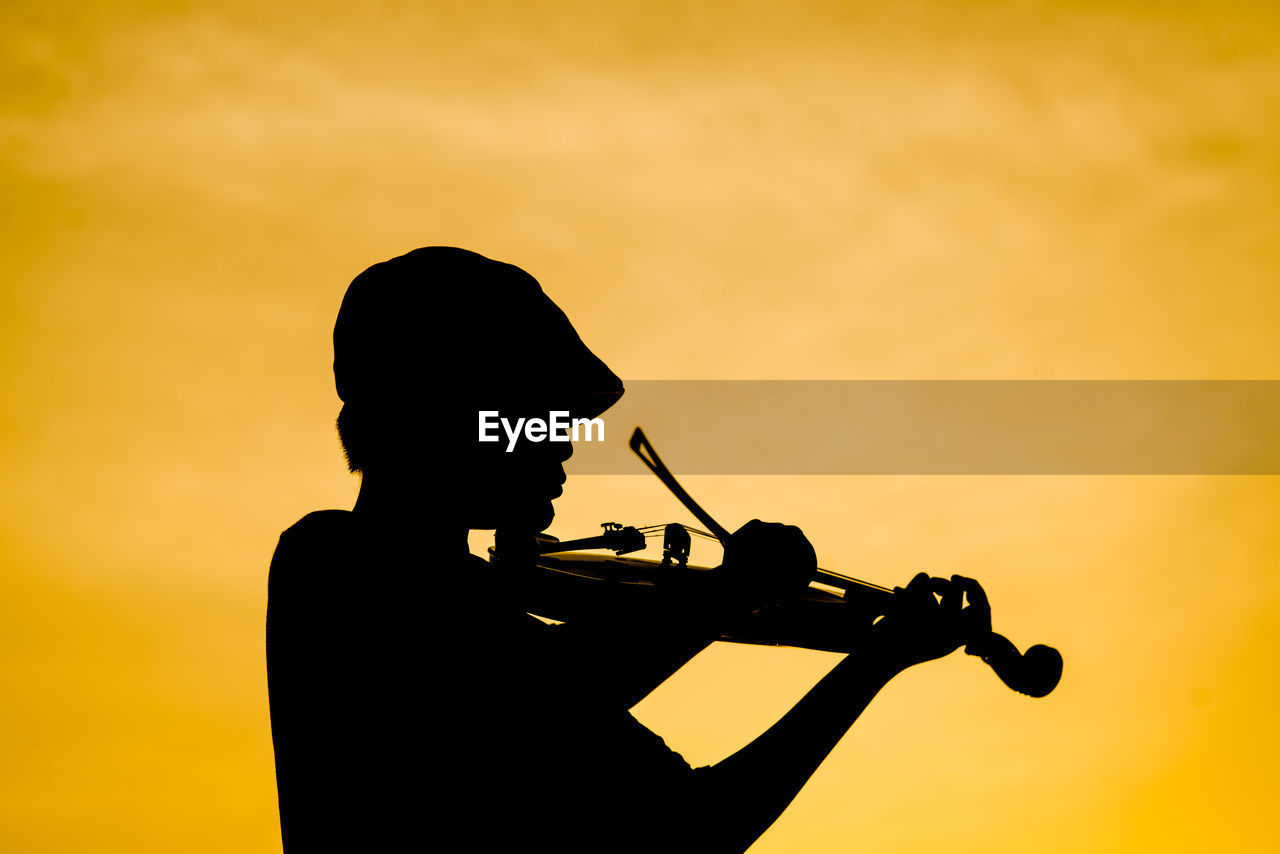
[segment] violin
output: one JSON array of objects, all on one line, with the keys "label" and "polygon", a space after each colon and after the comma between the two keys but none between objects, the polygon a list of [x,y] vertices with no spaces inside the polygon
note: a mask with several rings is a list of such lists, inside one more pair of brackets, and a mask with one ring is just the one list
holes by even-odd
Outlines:
[{"label": "violin", "polygon": [[[548,621],[565,623],[637,616],[655,608],[664,591],[715,572],[715,568],[688,564],[692,535],[727,543],[731,533],[717,522],[682,488],[637,426],[630,440],[630,448],[691,514],[706,526],[706,531],[677,523],[639,527],[605,522],[599,535],[566,541],[544,534],[536,535],[533,560],[510,561],[521,566],[520,588],[526,610]],[[853,654],[866,629],[885,613],[894,590],[819,568],[805,589],[782,600],[732,618],[702,648],[714,641],[784,646]],[[1028,696],[1041,698],[1053,691],[1062,676],[1063,660],[1057,649],[1038,643],[1022,653],[1004,636],[991,631],[988,636],[968,639],[965,652],[981,658],[1010,689]],[[625,556],[645,548],[646,539],[661,532],[664,541],[661,561]],[[501,563],[511,548],[504,547],[502,531],[489,551],[491,563]],[[658,683],[686,661],[692,653],[658,676]],[[588,550],[611,550],[613,555],[582,553]]]}]

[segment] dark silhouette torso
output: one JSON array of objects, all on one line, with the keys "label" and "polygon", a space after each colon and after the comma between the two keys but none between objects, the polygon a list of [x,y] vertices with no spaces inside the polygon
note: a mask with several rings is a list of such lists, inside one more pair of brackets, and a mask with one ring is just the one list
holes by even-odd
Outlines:
[{"label": "dark silhouette torso", "polygon": [[271,565],[267,619],[267,650],[271,716],[284,847],[288,854],[322,850],[515,850],[527,845],[569,851],[641,850],[651,846],[646,836],[660,826],[670,848],[670,820],[686,802],[695,773],[684,760],[616,703],[611,706],[593,692],[591,673],[569,672],[560,653],[565,633],[524,613],[508,587],[493,579],[489,564],[471,555],[441,562],[429,541],[382,529],[346,510],[310,513],[282,535]]}]

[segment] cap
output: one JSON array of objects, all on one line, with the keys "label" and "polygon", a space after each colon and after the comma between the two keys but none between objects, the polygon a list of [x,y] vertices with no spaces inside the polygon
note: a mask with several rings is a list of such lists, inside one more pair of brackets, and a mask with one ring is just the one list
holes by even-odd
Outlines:
[{"label": "cap", "polygon": [[521,401],[569,411],[579,417],[597,417],[623,395],[623,383],[583,342],[563,312],[546,296],[536,279],[518,267],[459,248],[432,245],[371,266],[352,281],[344,297],[333,332],[335,383],[341,400],[384,403],[426,394],[441,400]]}]

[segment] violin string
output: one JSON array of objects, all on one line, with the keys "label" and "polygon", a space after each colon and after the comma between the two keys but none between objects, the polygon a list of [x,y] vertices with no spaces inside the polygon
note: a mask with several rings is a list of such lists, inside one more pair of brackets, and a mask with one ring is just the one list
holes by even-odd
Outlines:
[{"label": "violin string", "polygon": [[[665,533],[666,524],[653,524],[655,525],[637,526],[636,530],[643,534],[646,538],[658,536]],[[676,523],[688,533],[710,540],[718,542],[717,538],[713,535],[705,531],[680,523]]]},{"label": "violin string", "polygon": [[[639,531],[647,533],[664,533],[668,524],[656,524],[654,525],[642,526],[638,527]],[[692,534],[712,539],[715,539],[713,535],[691,526],[680,523],[674,523],[680,525],[681,528]]]}]

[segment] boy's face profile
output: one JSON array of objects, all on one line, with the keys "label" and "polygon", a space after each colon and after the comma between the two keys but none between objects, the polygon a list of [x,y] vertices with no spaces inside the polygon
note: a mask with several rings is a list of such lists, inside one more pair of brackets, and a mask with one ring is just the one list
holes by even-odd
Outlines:
[{"label": "boy's face profile", "polygon": [[573,454],[571,443],[531,442],[521,439],[509,453],[506,443],[480,443],[471,437],[464,450],[470,471],[464,474],[466,481],[459,490],[460,496],[466,496],[470,528],[488,529],[501,527],[517,530],[541,531],[550,525],[554,516],[553,501],[561,495],[566,476],[563,463]]},{"label": "boy's face profile", "polygon": [[[561,495],[566,478],[564,463],[573,455],[571,442],[531,442],[522,437],[511,445],[505,435],[497,442],[478,442],[475,416],[473,404],[449,405],[448,427],[441,424],[439,418],[420,413],[413,428],[401,420],[388,453],[380,455],[383,467],[394,468],[418,483],[419,489],[473,529],[509,528],[514,530],[541,531],[550,525],[554,516],[553,501]],[[538,417],[532,407],[510,406],[498,408],[505,418],[547,417],[546,407]],[[434,413],[442,413],[438,401]]]}]

